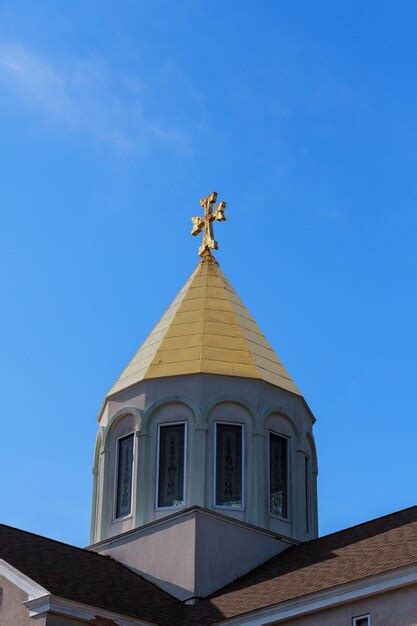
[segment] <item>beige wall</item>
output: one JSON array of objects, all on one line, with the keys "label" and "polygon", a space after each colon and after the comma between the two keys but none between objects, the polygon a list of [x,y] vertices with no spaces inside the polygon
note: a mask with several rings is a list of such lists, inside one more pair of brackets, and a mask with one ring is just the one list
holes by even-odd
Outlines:
[{"label": "beige wall", "polygon": [[196,517],[196,542],[195,559],[197,596],[205,597],[240,577],[265,561],[288,548],[289,544],[279,540],[255,527],[251,527],[235,522],[229,521],[227,517],[221,518],[200,511]]},{"label": "beige wall", "polygon": [[353,617],[369,613],[371,617],[371,626],[417,626],[417,586],[410,586],[366,599],[354,602],[303,617],[283,622],[275,622],[281,626],[351,626]]},{"label": "beige wall", "polygon": [[[23,603],[28,600],[27,594],[0,575],[0,626],[34,626],[34,622],[29,616],[29,612]],[[41,617],[36,622],[36,626],[45,626],[45,618]]]},{"label": "beige wall", "polygon": [[124,535],[110,539],[92,548],[99,553],[108,555],[132,568],[169,593],[182,600],[186,600],[195,597],[204,597],[234,580],[287,548],[289,543],[277,539],[274,534],[218,514],[198,509],[192,509],[167,519],[163,519]]},{"label": "beige wall", "polygon": [[181,519],[163,520],[158,524],[140,529],[134,533],[96,547],[97,552],[108,555],[117,560],[127,565],[153,582],[169,593],[183,600],[195,596],[195,516],[191,513],[185,514]]}]

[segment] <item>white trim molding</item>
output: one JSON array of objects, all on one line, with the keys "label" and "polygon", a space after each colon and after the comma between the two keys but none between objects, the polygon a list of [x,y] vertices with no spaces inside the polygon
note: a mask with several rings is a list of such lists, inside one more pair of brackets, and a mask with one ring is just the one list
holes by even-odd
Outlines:
[{"label": "white trim molding", "polygon": [[122,615],[104,609],[98,608],[78,602],[50,594],[46,596],[27,601],[23,603],[28,610],[30,616],[35,618],[49,612],[55,613],[82,620],[90,621],[96,617],[102,617],[113,621],[119,626],[150,626],[154,623]]},{"label": "white trim molding", "polygon": [[30,617],[38,617],[48,612],[52,612],[89,621],[95,617],[99,616],[113,620],[119,626],[151,626],[153,623],[118,614],[104,609],[93,607],[88,605],[52,595],[49,591],[21,572],[4,560],[0,558],[0,576],[4,576],[8,581],[20,589],[28,595],[28,600],[22,603],[28,610]]},{"label": "white trim molding", "polygon": [[417,565],[413,565],[366,578],[302,597],[254,612],[219,622],[219,625],[260,626],[265,626],[269,624],[278,624],[284,621],[334,607],[344,604],[417,583]]},{"label": "white trim molding", "polygon": [[371,626],[371,618],[369,613],[367,613],[352,618],[352,626],[359,626],[361,620],[367,620],[366,622],[366,626]]},{"label": "white trim molding", "polygon": [[49,591],[15,568],[6,561],[0,558],[0,575],[19,588],[27,594],[29,600],[35,599],[49,594]]}]

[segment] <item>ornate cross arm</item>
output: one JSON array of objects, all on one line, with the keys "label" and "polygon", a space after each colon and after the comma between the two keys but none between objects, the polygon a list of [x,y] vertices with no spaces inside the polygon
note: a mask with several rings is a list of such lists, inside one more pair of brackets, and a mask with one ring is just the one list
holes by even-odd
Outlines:
[{"label": "ornate cross arm", "polygon": [[201,218],[197,216],[198,217],[191,217],[193,225],[191,232],[192,235],[195,236],[200,233],[202,229],[204,226],[204,220]]},{"label": "ornate cross arm", "polygon": [[193,226],[191,231],[191,235],[195,236],[203,231],[203,239],[199,251],[200,257],[211,256],[210,249],[218,249],[218,245],[214,238],[213,227],[212,223],[214,220],[219,221],[225,221],[226,219],[225,214],[226,202],[220,201],[214,209],[213,206],[217,199],[217,192],[213,192],[209,195],[201,199],[199,204],[203,207],[204,213],[204,217],[191,217]]}]

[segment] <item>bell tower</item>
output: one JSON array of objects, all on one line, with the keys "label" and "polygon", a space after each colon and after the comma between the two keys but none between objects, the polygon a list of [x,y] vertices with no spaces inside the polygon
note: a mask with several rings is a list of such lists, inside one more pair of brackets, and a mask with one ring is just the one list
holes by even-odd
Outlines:
[{"label": "bell tower", "polygon": [[214,192],[200,201],[205,216],[192,218],[192,235],[204,235],[199,251],[200,262],[143,344],[107,394],[100,415],[94,463],[94,485],[91,536],[92,543],[106,541],[194,507],[252,526],[297,542],[317,537],[317,461],[313,433],[314,417],[296,384],[227,279],[211,251],[218,248],[213,231],[213,222],[225,220],[226,203],[218,201]]}]

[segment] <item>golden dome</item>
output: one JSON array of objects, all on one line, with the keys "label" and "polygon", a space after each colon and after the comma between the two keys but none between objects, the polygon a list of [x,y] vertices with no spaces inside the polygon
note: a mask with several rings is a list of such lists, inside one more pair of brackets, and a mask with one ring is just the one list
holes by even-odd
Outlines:
[{"label": "golden dome", "polygon": [[108,393],[111,396],[144,380],[165,377],[201,373],[241,377],[262,380],[301,396],[299,390],[250,314],[239,298],[212,255],[208,255],[199,264],[158,323]]}]

